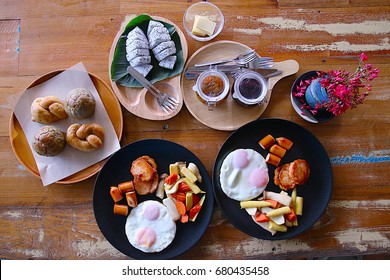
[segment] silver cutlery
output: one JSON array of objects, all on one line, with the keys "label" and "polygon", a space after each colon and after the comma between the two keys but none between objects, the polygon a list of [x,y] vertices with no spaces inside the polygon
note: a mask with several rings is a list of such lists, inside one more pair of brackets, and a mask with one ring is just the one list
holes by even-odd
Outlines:
[{"label": "silver cutlery", "polygon": [[262,75],[265,79],[269,79],[269,78],[277,76],[281,74],[282,74],[282,72],[281,70],[273,69],[255,69],[251,70],[254,71]]},{"label": "silver cutlery", "polygon": [[245,64],[245,67],[251,69],[264,68],[268,68],[273,66],[274,65],[274,61],[272,57],[258,57]]},{"label": "silver cutlery", "polygon": [[157,88],[141,74],[135,69],[133,67],[129,66],[127,68],[128,73],[135,79],[153,95],[157,100],[158,105],[168,114],[172,112],[176,109],[180,102],[173,97],[166,93],[161,91]]},{"label": "silver cutlery", "polygon": [[[211,67],[215,69],[219,70],[223,72],[227,75],[230,76],[234,76],[237,72],[247,68],[236,65],[219,65]],[[208,66],[196,67],[193,66],[188,68],[184,74],[184,75],[187,80],[191,80],[196,79],[199,74],[206,70],[210,69],[210,67]],[[268,78],[276,76],[282,73],[278,70],[277,69],[265,68],[260,68],[258,69],[252,69],[250,70],[255,71],[262,75],[263,75],[264,78]]]},{"label": "silver cutlery", "polygon": [[243,65],[250,62],[252,60],[257,58],[258,57],[257,53],[253,50],[250,50],[246,52],[239,55],[235,58],[232,59],[222,60],[211,62],[196,64],[193,66],[198,67],[205,66],[218,65],[225,64],[231,62],[233,62],[240,65]]}]

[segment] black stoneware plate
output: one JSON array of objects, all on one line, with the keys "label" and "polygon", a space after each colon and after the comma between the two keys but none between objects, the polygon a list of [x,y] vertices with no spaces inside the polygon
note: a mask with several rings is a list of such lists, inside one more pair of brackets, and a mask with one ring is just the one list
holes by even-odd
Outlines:
[{"label": "black stoneware plate", "polygon": [[[184,147],[175,143],[163,140],[155,139],[148,139],[132,143],[122,148],[110,157],[97,176],[94,188],[93,197],[93,207],[96,221],[101,231],[105,237],[116,249],[132,258],[139,259],[169,259],[174,258],[182,254],[195,245],[205,232],[211,219],[214,204],[211,180],[206,169],[200,160],[190,151]],[[130,169],[133,160],[143,155],[147,155],[153,158],[156,162],[158,166],[158,174],[169,173],[169,164],[181,161],[188,163],[192,162],[197,165],[203,178],[203,182],[197,185],[207,194],[202,208],[195,222],[190,222],[183,224],[176,222],[177,228],[176,235],[172,243],[166,248],[160,252],[154,253],[145,253],[133,247],[129,242],[125,233],[126,216],[114,215],[113,210],[114,203],[110,195],[109,190],[111,186],[133,179]],[[162,201],[154,194],[142,196],[137,195],[138,203],[149,199],[153,200]]]},{"label": "black stoneware plate", "polygon": [[[333,185],[332,171],[330,161],[328,156],[322,145],[314,135],[304,128],[299,125],[289,121],[280,119],[261,119],[249,123],[241,127],[231,134],[220,149],[214,164],[213,173],[212,177],[214,194],[217,202],[226,218],[237,228],[241,231],[251,236],[262,239],[273,240],[278,240],[291,238],[307,230],[319,219],[326,208],[331,196]],[[294,161],[296,159],[305,159],[309,164],[311,173],[307,183],[297,187],[298,196],[303,196],[303,215],[298,217],[298,227],[288,227],[287,232],[278,232],[273,236],[268,232],[255,223],[245,209],[241,209],[238,201],[233,200],[226,196],[221,188],[219,179],[220,169],[224,159],[231,152],[236,149],[243,148],[248,148],[256,150],[265,158],[268,152],[257,143],[268,134],[270,134],[275,137],[285,137],[289,139],[294,143],[291,149],[286,152],[285,156],[281,160],[280,165]],[[273,180],[275,167],[268,164],[270,180],[265,190],[277,192],[281,191],[278,186],[274,185]],[[288,193],[291,195],[291,189]]]}]

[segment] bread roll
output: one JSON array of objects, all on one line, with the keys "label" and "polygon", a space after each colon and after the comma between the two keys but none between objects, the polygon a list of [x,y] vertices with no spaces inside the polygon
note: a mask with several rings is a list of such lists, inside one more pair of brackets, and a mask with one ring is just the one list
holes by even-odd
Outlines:
[{"label": "bread roll", "polygon": [[49,124],[68,117],[68,116],[65,110],[63,102],[54,96],[47,96],[45,97],[39,97],[34,100],[31,106],[31,113],[33,121],[45,124]]},{"label": "bread roll", "polygon": [[50,157],[58,155],[59,153],[63,151],[66,145],[66,141],[64,133],[60,131],[60,130],[53,126],[42,126],[37,132],[34,136],[33,143],[32,141],[32,146],[35,152],[40,155]]},{"label": "bread roll", "polygon": [[67,97],[65,101],[65,109],[68,115],[72,118],[79,120],[84,119],[90,116],[94,113],[95,109],[96,102],[94,97],[90,91],[83,88],[76,88],[69,92]]},{"label": "bread roll", "polygon": [[82,124],[74,123],[67,129],[66,138],[67,143],[76,149],[85,152],[91,152],[96,150],[102,147],[104,139],[104,129],[101,125],[94,123],[90,123]]}]

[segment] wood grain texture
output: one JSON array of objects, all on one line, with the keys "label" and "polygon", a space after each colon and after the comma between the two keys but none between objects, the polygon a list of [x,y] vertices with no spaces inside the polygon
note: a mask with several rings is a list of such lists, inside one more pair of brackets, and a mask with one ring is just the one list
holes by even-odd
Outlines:
[{"label": "wood grain texture", "polygon": [[311,8],[315,7],[319,8],[326,7],[346,7],[351,6],[356,7],[379,6],[390,6],[390,1],[386,0],[373,0],[369,1],[359,0],[343,0],[339,1],[335,0],[320,0],[316,1],[298,0],[277,0],[279,7],[311,7]]},{"label": "wood grain texture", "polygon": [[20,49],[19,45],[20,43],[19,39],[20,31],[20,20],[0,20],[0,76],[13,75],[17,75],[18,71],[18,62]]},{"label": "wood grain texture", "polygon": [[[299,73],[280,80],[274,87],[270,103],[260,118],[280,118],[294,121],[309,130],[321,141],[332,162],[334,186],[330,204],[321,218],[311,229],[293,239],[273,242],[252,238],[234,228],[225,218],[217,205],[208,229],[202,239],[180,259],[294,259],[333,256],[374,255],[390,258],[390,109],[390,41],[390,1],[367,1],[247,0],[241,1],[215,0],[225,15],[225,26],[220,35],[210,42],[225,40],[237,41],[255,49],[259,54],[273,56],[277,62],[294,58],[300,65]],[[196,0],[130,1],[99,0],[95,1],[25,1],[4,0],[0,10],[0,62],[0,83],[0,245],[0,259],[129,259],[109,244],[97,227],[92,208],[92,195],[95,176],[84,181],[69,185],[55,184],[45,187],[21,165],[13,153],[10,142],[8,126],[15,97],[38,77],[48,72],[70,67],[82,60],[86,68],[109,84],[108,65],[110,47],[124,19],[128,16],[144,13],[168,18],[183,30],[182,13]],[[289,98],[291,86],[297,76],[306,71],[344,68],[351,71],[356,67],[358,54],[363,51],[368,55],[371,63],[380,68],[380,75],[372,84],[373,90],[364,103],[356,109],[320,125],[306,122],[295,113]],[[175,118],[162,121],[152,121],[139,118],[122,107],[124,126],[121,145],[148,138],[157,138],[173,141],[186,147],[199,157],[211,176],[216,155],[230,132],[211,129],[195,119],[185,105]],[[189,57],[206,44],[191,39],[186,35]],[[15,26],[20,26],[19,53],[15,56],[14,45],[5,47],[6,42],[16,43]],[[4,24],[12,24],[12,36],[1,31]]]}]

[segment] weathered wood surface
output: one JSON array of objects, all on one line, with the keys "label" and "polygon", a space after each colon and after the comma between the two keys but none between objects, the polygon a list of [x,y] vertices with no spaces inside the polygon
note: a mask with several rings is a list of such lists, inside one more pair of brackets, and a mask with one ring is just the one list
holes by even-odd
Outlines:
[{"label": "weathered wood surface", "polygon": [[[275,85],[271,101],[261,118],[276,117],[293,121],[310,130],[323,144],[331,159],[334,176],[334,189],[331,201],[325,213],[312,229],[294,239],[274,242],[251,238],[234,228],[216,206],[211,223],[204,236],[196,246],[179,258],[186,259],[275,259],[379,254],[386,257],[390,256],[390,93],[390,5],[387,1],[342,1],[271,1],[224,1],[214,1],[225,14],[225,28],[215,40],[231,40],[243,43],[257,50],[259,54],[272,56],[278,61],[295,58],[301,65],[297,75],[285,78]],[[182,28],[182,14],[192,1],[117,1],[112,0],[90,1],[17,1],[3,0],[0,4],[0,159],[0,259],[128,259],[107,242],[97,227],[92,210],[92,192],[95,177],[73,185],[53,185],[43,188],[41,181],[27,172],[14,156],[9,139],[8,124],[13,102],[11,97],[25,89],[27,85],[46,72],[67,68],[82,60],[87,69],[108,82],[108,55],[112,41],[126,15],[146,13],[167,18]],[[352,71],[356,64],[356,57],[363,50],[380,70],[380,76],[373,84],[373,92],[360,107],[319,126],[307,123],[296,114],[290,103],[289,94],[292,83],[298,74],[315,69],[325,70],[343,67]],[[141,119],[124,110],[124,130],[121,145],[150,137],[171,140],[187,147],[201,159],[211,174],[215,156],[230,132],[217,131],[204,126],[191,116],[184,105],[182,111],[175,117],[166,121],[149,121]],[[189,57],[205,43],[196,42],[188,37]]]}]

